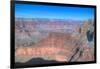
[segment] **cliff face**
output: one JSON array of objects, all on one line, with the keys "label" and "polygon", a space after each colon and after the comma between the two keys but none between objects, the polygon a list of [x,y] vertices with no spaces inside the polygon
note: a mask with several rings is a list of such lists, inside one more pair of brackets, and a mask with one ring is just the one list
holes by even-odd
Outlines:
[{"label": "cliff face", "polygon": [[[24,63],[28,61],[33,58],[43,58],[45,60],[54,60],[60,62],[69,62],[86,61],[93,61],[94,59],[94,45],[93,45],[90,47],[88,47],[89,42],[88,41],[86,36],[86,32],[88,31],[90,26],[93,26],[90,24],[88,24],[88,22],[82,24],[78,23],[74,24],[74,22],[79,22],[77,21],[70,21],[72,23],[69,23],[69,21],[63,21],[56,20],[52,21],[48,20],[34,19],[30,19],[26,21],[23,19],[18,19],[16,20],[15,33],[15,47],[16,45],[15,60],[16,62],[20,62]],[[59,26],[64,26],[64,28],[62,27]],[[92,43],[94,43],[93,41],[92,39]],[[50,27],[49,28],[49,29],[46,28]],[[69,27],[71,28],[66,28]],[[50,23],[51,22],[51,25]]]},{"label": "cliff face", "polygon": [[83,23],[80,21],[71,21],[63,20],[59,20],[55,19],[57,20],[53,19],[55,20],[45,19],[35,19],[21,18],[16,18],[15,21],[16,22],[15,25],[15,33],[16,31],[15,36],[15,43],[16,47],[19,46],[30,46],[30,45],[35,43],[36,42],[37,42],[42,39],[46,38],[49,34],[50,33],[52,32],[65,33],[69,34],[70,32],[70,34],[76,32],[77,33],[79,26]]}]

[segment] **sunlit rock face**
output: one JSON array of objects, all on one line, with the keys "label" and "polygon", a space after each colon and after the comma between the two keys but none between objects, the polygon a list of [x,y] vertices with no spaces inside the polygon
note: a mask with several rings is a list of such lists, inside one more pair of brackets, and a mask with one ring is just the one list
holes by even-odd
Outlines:
[{"label": "sunlit rock face", "polygon": [[68,62],[89,61],[93,61],[94,59],[94,28],[93,23],[90,19],[90,21],[84,21],[86,22],[80,21],[70,20],[62,20],[56,19],[52,20],[48,19],[30,19],[20,18],[16,18],[15,29],[15,62],[26,63],[32,59],[35,58],[42,58],[43,60],[47,60],[51,61],[53,60],[59,62]]}]

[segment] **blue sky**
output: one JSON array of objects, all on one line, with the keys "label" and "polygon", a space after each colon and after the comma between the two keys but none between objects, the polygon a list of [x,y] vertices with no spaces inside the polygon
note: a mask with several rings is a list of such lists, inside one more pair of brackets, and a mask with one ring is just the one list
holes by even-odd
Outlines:
[{"label": "blue sky", "polygon": [[37,5],[23,4],[16,4],[15,7],[15,17],[20,18],[43,18],[58,19],[69,19],[78,20],[82,20],[93,19],[94,17],[94,8],[86,8],[72,7],[67,7],[55,6],[41,5]]}]

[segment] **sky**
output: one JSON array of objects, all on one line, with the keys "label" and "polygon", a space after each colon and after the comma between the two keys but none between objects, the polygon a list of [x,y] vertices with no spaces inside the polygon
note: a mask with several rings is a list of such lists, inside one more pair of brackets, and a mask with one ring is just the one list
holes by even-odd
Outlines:
[{"label": "sky", "polygon": [[71,7],[65,6],[67,7],[63,6],[64,7],[60,6],[55,6],[41,5],[37,5],[23,4],[16,4],[15,7],[15,17],[18,18],[42,18],[57,19],[69,19],[78,20],[82,20],[93,19],[94,17],[94,8],[84,8],[80,7],[82,8],[78,7]]}]

